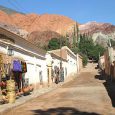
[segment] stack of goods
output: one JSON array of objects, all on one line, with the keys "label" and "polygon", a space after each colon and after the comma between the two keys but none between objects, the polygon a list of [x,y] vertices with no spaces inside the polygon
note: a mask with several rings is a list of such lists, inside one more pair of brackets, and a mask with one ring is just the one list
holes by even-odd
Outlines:
[{"label": "stack of goods", "polygon": [[14,80],[8,80],[7,83],[7,88],[6,86],[7,90],[7,95],[9,103],[14,103],[15,101],[15,84]]},{"label": "stack of goods", "polygon": [[0,102],[3,104],[8,102],[7,95],[6,86],[6,82],[4,68],[2,55],[0,55]]},{"label": "stack of goods", "polygon": [[4,54],[0,53],[0,91],[1,89],[0,93],[1,91],[1,96],[4,103],[8,102],[7,91],[6,87],[7,85],[7,80],[9,80],[12,73],[11,67],[12,69],[11,64],[12,57],[10,57]]},{"label": "stack of goods", "polygon": [[0,103],[3,104],[8,103],[7,93],[6,86],[7,85],[5,81],[1,81],[0,84],[0,89],[1,87],[0,94],[1,94],[0,97]]},{"label": "stack of goods", "polygon": [[29,94],[31,94],[31,93],[34,89],[34,88],[32,84],[28,85],[30,86],[26,86],[23,88],[24,96],[25,96]]}]

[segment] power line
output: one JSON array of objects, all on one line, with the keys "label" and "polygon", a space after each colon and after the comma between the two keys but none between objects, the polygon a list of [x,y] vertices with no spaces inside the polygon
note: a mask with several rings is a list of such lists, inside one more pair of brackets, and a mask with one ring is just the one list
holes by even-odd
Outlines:
[{"label": "power line", "polygon": [[20,3],[15,0],[14,3],[18,5],[18,7],[19,5],[21,9],[22,9],[27,13],[29,13],[29,11],[28,11],[20,4],[18,4]]},{"label": "power line", "polygon": [[[9,4],[16,8],[17,11],[21,12],[20,10],[22,10],[26,13],[29,13],[29,11],[28,11],[23,7],[21,7],[23,6],[16,1],[12,1],[10,0],[6,2],[10,3]],[[22,13],[23,13],[24,12],[22,12]]]},{"label": "power line", "polygon": [[15,5],[14,3],[9,0],[7,2],[11,5],[16,8],[17,11],[20,11],[20,8]]}]

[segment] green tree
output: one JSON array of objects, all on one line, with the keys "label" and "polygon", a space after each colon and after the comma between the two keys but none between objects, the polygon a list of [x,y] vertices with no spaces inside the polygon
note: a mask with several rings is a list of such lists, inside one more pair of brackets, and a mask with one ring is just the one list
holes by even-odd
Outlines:
[{"label": "green tree", "polygon": [[73,37],[73,48],[77,47],[76,46],[76,25],[74,25],[74,29],[72,39]]},{"label": "green tree", "polygon": [[105,50],[105,48],[97,44],[94,46],[93,57],[93,59],[97,61],[99,60],[99,54],[102,55],[104,54]]},{"label": "green tree", "polygon": [[88,57],[86,55],[82,55],[83,58],[82,61],[84,67],[87,65],[88,61]]},{"label": "green tree", "polygon": [[64,37],[60,37],[62,38],[53,38],[49,41],[48,46],[48,50],[54,50],[62,48],[61,47],[66,45],[66,38]]},{"label": "green tree", "polygon": [[79,49],[81,53],[86,55],[88,58],[93,60],[98,61],[99,57],[99,52],[101,56],[102,54],[103,56],[103,54],[105,50],[103,47],[97,44],[95,45],[92,39],[90,39],[92,38],[86,35],[81,35],[80,38]]},{"label": "green tree", "polygon": [[49,41],[48,46],[48,48],[51,50],[59,49],[60,47],[60,42],[58,38],[53,38]]},{"label": "green tree", "polygon": [[66,43],[65,45],[70,48],[69,36],[67,33],[65,37]]},{"label": "green tree", "polygon": [[76,54],[80,52],[78,47],[74,47],[76,48],[71,48],[72,52],[74,52]]}]

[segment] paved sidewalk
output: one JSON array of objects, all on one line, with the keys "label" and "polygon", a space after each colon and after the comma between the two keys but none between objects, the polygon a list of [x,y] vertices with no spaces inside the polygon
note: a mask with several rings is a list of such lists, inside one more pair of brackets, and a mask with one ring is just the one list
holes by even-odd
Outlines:
[{"label": "paved sidewalk", "polygon": [[4,115],[2,113],[5,111],[7,111],[13,108],[23,104],[28,101],[33,99],[41,95],[54,90],[61,86],[63,83],[61,82],[58,84],[53,84],[52,86],[48,87],[35,90],[29,95],[25,96],[22,96],[17,99],[16,98],[16,102],[12,104],[11,103],[0,105],[0,115]]}]

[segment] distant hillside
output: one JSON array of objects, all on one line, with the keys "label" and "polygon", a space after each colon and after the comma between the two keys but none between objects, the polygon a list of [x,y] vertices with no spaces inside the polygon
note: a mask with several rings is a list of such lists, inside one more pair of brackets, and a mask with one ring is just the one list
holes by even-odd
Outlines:
[{"label": "distant hillside", "polygon": [[18,13],[25,14],[14,10],[10,8],[5,7],[0,5],[0,10],[5,12],[6,13],[10,15],[13,14]]},{"label": "distant hillside", "polygon": [[115,25],[113,25],[109,23],[104,23],[92,22],[88,22],[88,23],[80,25],[79,28],[81,34],[86,34],[90,36],[92,36],[92,38],[94,42],[106,47],[107,47],[108,42],[108,38],[109,40],[110,38],[114,40],[115,40]]},{"label": "distant hillside", "polygon": [[[69,32],[73,31],[73,28],[76,22],[73,20],[65,16],[53,14],[44,14],[40,15],[38,14],[28,14],[12,13],[11,15],[6,13],[5,11],[1,10],[0,11],[0,24],[1,26],[6,28],[11,31],[13,30],[14,33],[19,33],[21,36],[27,36],[27,38],[26,39],[38,45],[39,44],[40,46],[48,43],[48,41],[52,38],[59,38],[61,34],[62,35],[66,35],[66,32]],[[21,29],[21,34],[19,31],[19,29]],[[17,31],[18,29],[18,32]]]},{"label": "distant hillside", "polygon": [[[17,34],[17,33],[25,38],[30,41],[38,45],[39,44],[40,46],[48,43],[48,41],[52,38],[58,38],[62,35],[66,35],[67,33],[70,37],[69,38],[70,43],[73,40],[71,36],[73,31],[74,31],[74,27],[76,23],[75,21],[68,17],[62,15],[50,14],[43,14],[41,15],[32,13],[30,14],[24,14],[11,9],[6,7],[0,6],[0,26],[12,31]],[[87,22],[89,23],[81,24],[77,23],[78,25],[79,30],[80,34],[84,34],[89,36],[92,37],[92,38],[94,42],[106,47],[108,42],[109,37],[110,38],[114,40],[115,40],[115,25],[113,25],[109,23]]]}]

